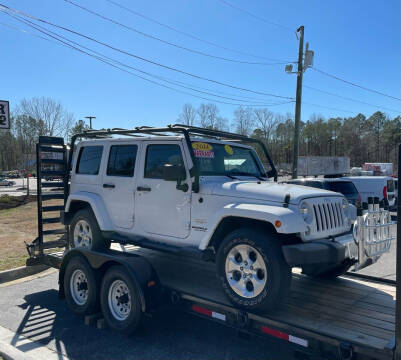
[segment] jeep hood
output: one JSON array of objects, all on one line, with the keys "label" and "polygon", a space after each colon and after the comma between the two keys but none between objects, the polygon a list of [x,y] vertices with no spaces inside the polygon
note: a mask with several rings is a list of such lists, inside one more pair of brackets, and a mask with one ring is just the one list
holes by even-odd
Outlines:
[{"label": "jeep hood", "polygon": [[200,193],[212,195],[246,198],[250,199],[283,203],[286,195],[290,194],[290,204],[299,204],[300,201],[307,198],[322,197],[343,197],[342,195],[331,191],[298,185],[288,184],[283,184],[267,181],[258,182],[257,180],[231,180],[227,178],[219,177],[202,177],[200,181]]}]

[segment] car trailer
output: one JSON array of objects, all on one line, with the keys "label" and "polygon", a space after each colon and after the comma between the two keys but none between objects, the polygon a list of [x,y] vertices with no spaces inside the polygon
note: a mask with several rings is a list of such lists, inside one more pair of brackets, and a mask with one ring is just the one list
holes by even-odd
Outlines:
[{"label": "car trailer", "polygon": [[[78,288],[84,292],[88,289],[89,281],[94,287],[89,309],[73,309],[76,313],[87,314],[86,323],[96,318],[101,325],[105,323],[113,329],[120,330],[104,311],[99,311],[99,301],[102,305],[108,301],[113,305],[113,297],[108,299],[103,292],[110,273],[123,272],[125,277],[134,290],[135,298],[129,303],[137,310],[135,315],[141,322],[145,313],[156,313],[167,308],[187,312],[232,327],[245,334],[265,337],[289,344],[296,354],[315,359],[386,359],[401,360],[401,303],[395,300],[401,295],[401,206],[397,204],[397,258],[396,281],[349,273],[342,277],[331,281],[312,279],[295,271],[289,297],[278,309],[264,313],[254,313],[235,308],[225,297],[218,283],[212,263],[188,258],[179,253],[165,253],[115,242],[109,250],[93,251],[82,248],[69,249],[68,228],[44,230],[45,225],[59,223],[60,217],[46,217],[53,212],[62,211],[68,190],[68,164],[65,145],[61,138],[41,137],[37,149],[38,213],[38,238],[26,247],[31,257],[27,260],[27,266],[43,264],[59,269],[59,297],[65,298],[68,306],[68,293],[72,289],[63,281],[69,273],[75,275],[79,284]],[[118,304],[114,303],[115,312],[123,318],[127,299],[125,295],[116,297]],[[42,182],[42,178],[50,175],[59,178],[59,182]],[[63,204],[46,206],[44,202],[57,199]],[[56,240],[44,241],[45,236],[62,235]],[[401,177],[401,145],[399,151],[399,177]],[[79,269],[86,269],[85,283]],[[46,164],[58,165],[56,168],[46,169]],[[49,153],[59,153],[62,155],[50,157]],[[66,251],[59,251],[64,246]],[[150,129],[145,133],[153,133]]]}]

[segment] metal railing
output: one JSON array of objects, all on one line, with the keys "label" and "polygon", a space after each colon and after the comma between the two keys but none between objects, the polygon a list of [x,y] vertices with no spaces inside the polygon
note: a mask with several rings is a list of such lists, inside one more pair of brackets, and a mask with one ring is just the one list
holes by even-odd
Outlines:
[{"label": "metal railing", "polygon": [[387,252],[389,252],[392,242],[396,237],[392,235],[392,231],[391,227],[396,223],[392,221],[388,206],[385,200],[379,202],[379,198],[368,198],[368,203],[364,203],[362,208],[358,208],[357,213],[356,237],[356,240],[358,248],[358,262],[355,267],[355,272],[366,266],[376,262],[379,256]]}]

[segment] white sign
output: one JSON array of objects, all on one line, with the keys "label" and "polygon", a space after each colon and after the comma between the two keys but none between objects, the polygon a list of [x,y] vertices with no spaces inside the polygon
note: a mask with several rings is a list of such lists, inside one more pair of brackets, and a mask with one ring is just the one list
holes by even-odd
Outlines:
[{"label": "white sign", "polygon": [[9,129],[10,127],[10,117],[9,106],[9,102],[7,101],[0,100],[0,129]]}]

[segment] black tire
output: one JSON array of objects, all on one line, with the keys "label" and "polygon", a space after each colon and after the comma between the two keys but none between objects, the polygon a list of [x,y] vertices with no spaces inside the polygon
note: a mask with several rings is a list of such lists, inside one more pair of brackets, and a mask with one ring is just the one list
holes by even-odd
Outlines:
[{"label": "black tire", "polygon": [[[226,295],[232,303],[247,310],[267,311],[272,309],[283,302],[289,290],[292,276],[291,269],[285,261],[282,252],[279,241],[276,234],[263,234],[257,231],[247,228],[243,228],[234,231],[226,236],[218,250],[217,257],[217,272],[223,289]],[[266,268],[266,279],[261,292],[254,297],[250,297],[241,296],[234,291],[230,285],[227,278],[225,266],[227,257],[231,249],[239,245],[245,245],[250,246],[258,251],[262,258],[261,260]],[[231,280],[235,276],[232,272]]]},{"label": "black tire", "polygon": [[[80,257],[76,257],[71,259],[68,264],[64,274],[64,291],[66,303],[70,310],[79,315],[85,315],[92,314],[98,311],[99,307],[98,290],[98,282],[94,272],[87,262],[87,261]],[[76,271],[80,271],[86,276],[86,287],[87,297],[85,303],[78,303],[74,298],[73,290],[76,294],[78,289],[75,281],[72,285],[74,273],[76,280],[79,275]],[[83,281],[80,286],[85,286],[85,281]],[[73,286],[76,289],[72,289]]]},{"label": "black tire", "polygon": [[[101,287],[100,296],[102,313],[106,322],[112,329],[124,334],[128,335],[134,332],[140,324],[142,316],[141,300],[137,286],[124,267],[120,266],[112,266],[106,273],[103,278]],[[128,290],[129,298],[127,299],[130,303],[130,310],[125,315],[128,317],[122,319],[113,314],[113,311],[109,302],[109,294],[112,286],[118,281],[122,281],[126,286]]]},{"label": "black tire", "polygon": [[89,224],[92,235],[92,240],[91,245],[86,248],[93,250],[99,250],[106,249],[110,248],[111,244],[110,240],[103,237],[100,229],[92,210],[89,208],[83,208],[75,213],[72,219],[70,227],[70,232],[71,246],[72,248],[77,247],[74,241],[74,231],[77,224],[80,220],[84,220]]},{"label": "black tire", "polygon": [[316,279],[328,280],[332,280],[338,277],[343,275],[347,272],[351,265],[347,264],[340,264],[328,270],[321,272],[304,272],[303,270],[303,274]]}]

